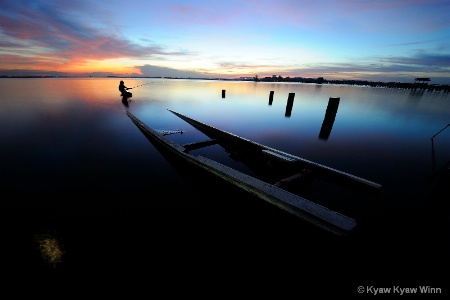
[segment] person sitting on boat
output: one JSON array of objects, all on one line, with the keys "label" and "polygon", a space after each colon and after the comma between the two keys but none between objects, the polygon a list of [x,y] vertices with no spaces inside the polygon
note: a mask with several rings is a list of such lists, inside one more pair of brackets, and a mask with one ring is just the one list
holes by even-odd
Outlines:
[{"label": "person sitting on boat", "polygon": [[118,88],[119,90],[122,94],[120,94],[124,97],[127,97],[131,96],[131,93],[126,90],[131,89],[133,88],[129,88],[124,85],[124,81],[121,80]]}]

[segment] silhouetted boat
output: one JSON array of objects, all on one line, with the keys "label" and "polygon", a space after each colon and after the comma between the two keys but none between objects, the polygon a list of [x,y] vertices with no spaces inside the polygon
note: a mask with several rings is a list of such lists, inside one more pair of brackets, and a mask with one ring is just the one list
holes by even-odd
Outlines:
[{"label": "silhouetted boat", "polygon": [[[150,139],[182,158],[190,164],[203,169],[212,174],[304,220],[338,235],[347,235],[352,232],[357,224],[354,219],[298,195],[286,188],[293,182],[315,178],[319,178],[358,188],[368,189],[376,192],[381,190],[381,185],[359,177],[316,163],[246,139],[195,120],[179,113],[169,110],[176,115],[210,138],[210,140],[181,145],[166,137],[170,132],[161,132],[149,127],[127,110],[126,113],[140,130]],[[202,155],[192,155],[191,151],[216,144],[220,145],[232,156],[239,157],[239,159],[262,175],[258,178],[244,173]]]}]

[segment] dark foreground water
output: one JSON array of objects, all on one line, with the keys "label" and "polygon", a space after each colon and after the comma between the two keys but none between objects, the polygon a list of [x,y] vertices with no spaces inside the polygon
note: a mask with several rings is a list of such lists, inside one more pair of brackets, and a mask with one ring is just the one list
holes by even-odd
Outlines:
[{"label": "dark foreground water", "polygon": [[[450,95],[439,92],[345,86],[161,79],[124,79],[127,86],[132,87],[133,97],[124,104],[117,89],[120,78],[49,79],[1,79],[0,132],[1,231],[2,245],[1,270],[6,287],[20,286],[16,293],[33,291],[38,294],[64,287],[64,295],[91,290],[114,295],[118,289],[150,296],[160,294],[186,296],[229,297],[267,295],[279,298],[326,294],[357,296],[374,295],[376,288],[392,288],[391,293],[400,293],[399,288],[431,287],[441,295],[449,292],[448,281],[450,225],[448,181],[440,172],[450,159]],[[167,158],[138,130],[125,113],[127,109],[154,129],[186,131],[172,137],[181,143],[197,140],[202,136],[166,109],[175,111],[257,142],[383,184],[381,195],[342,193],[329,190],[318,201],[357,220],[358,228],[353,236],[345,238],[333,236],[263,202]],[[327,111],[329,97],[340,97],[338,108],[330,115]],[[289,93],[295,94],[292,107],[287,106]]]}]

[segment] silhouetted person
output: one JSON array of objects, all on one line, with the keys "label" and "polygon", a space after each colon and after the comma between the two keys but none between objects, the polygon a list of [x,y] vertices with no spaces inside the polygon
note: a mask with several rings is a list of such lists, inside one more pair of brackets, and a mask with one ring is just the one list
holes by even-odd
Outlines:
[{"label": "silhouetted person", "polygon": [[124,85],[124,81],[120,81],[119,87],[118,88],[121,93],[121,96],[126,97],[131,97],[132,95],[132,93],[131,93],[126,90],[131,89],[133,88],[129,88]]}]

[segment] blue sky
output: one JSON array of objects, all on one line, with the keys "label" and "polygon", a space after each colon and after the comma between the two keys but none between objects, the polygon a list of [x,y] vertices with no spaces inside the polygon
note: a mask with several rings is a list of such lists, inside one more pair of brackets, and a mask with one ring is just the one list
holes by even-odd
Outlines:
[{"label": "blue sky", "polygon": [[435,84],[450,84],[450,1],[424,0],[334,0],[283,0],[211,1],[91,0],[66,1],[62,0],[0,0],[0,75],[20,75],[145,76],[220,78],[281,76],[334,79],[348,79],[377,81],[414,82],[415,77],[429,77]]}]

